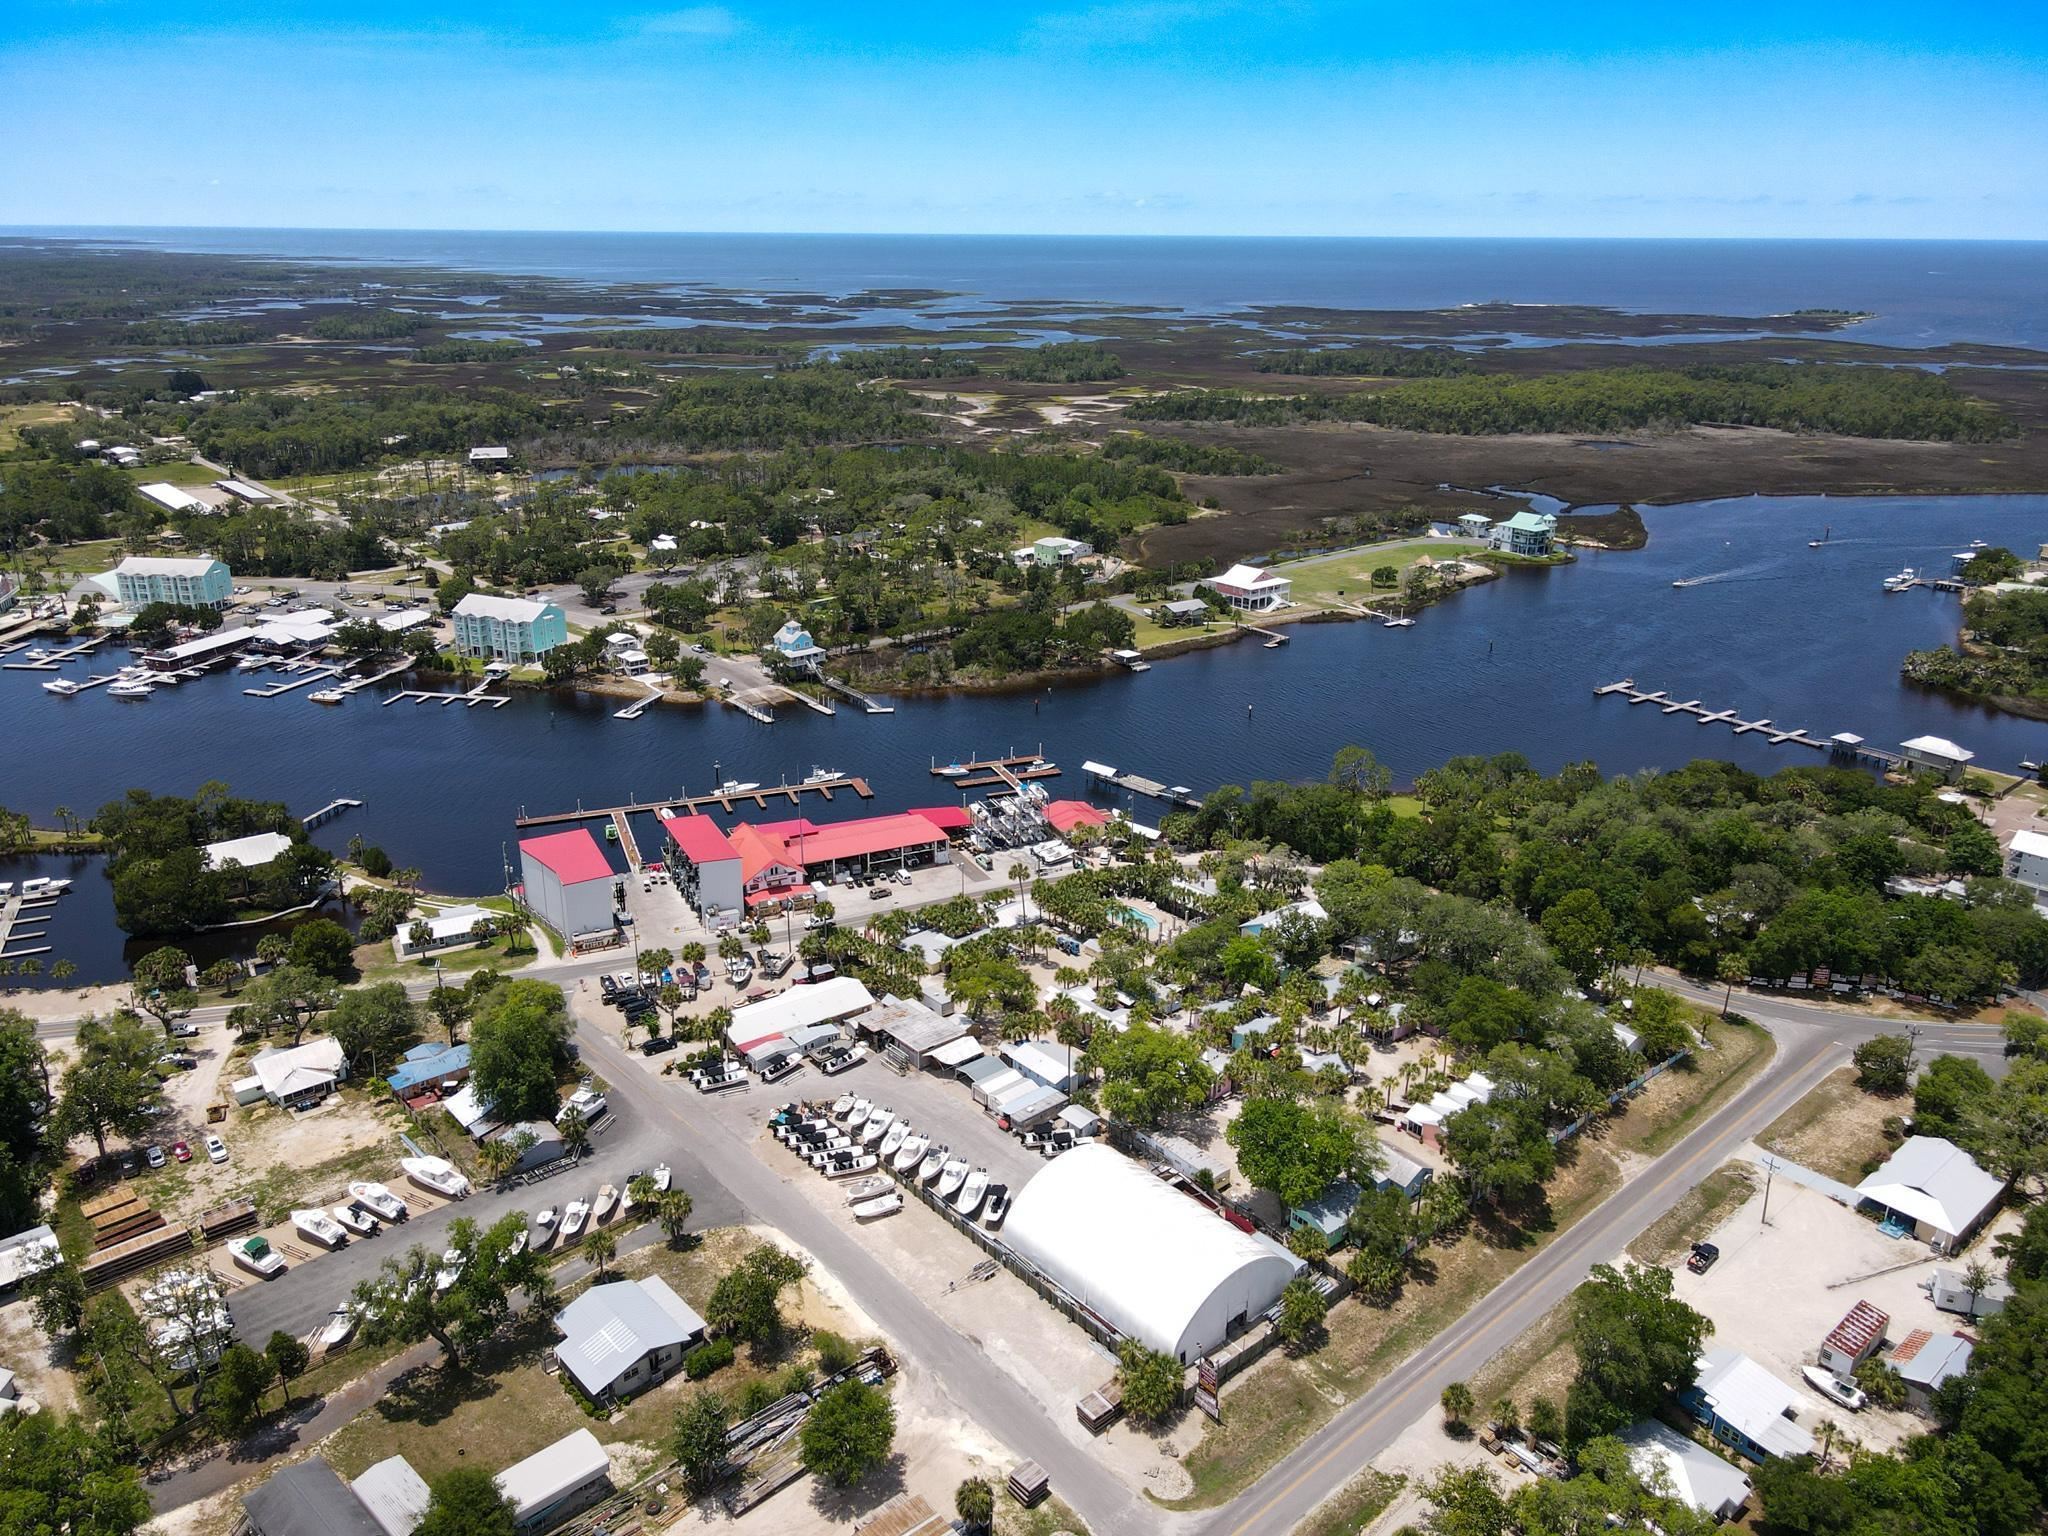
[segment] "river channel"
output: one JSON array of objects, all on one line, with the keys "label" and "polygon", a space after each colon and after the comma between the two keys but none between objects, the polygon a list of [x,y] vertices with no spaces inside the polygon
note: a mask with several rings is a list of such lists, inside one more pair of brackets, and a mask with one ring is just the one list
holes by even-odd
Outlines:
[{"label": "river channel", "polygon": [[[341,795],[364,801],[316,834],[336,850],[357,833],[422,871],[428,889],[471,894],[499,889],[518,814],[708,792],[722,777],[773,784],[823,766],[866,778],[877,793],[868,811],[937,803],[958,795],[928,773],[933,761],[1038,748],[1068,771],[1052,792],[1085,797],[1084,758],[1205,792],[1225,782],[1316,777],[1344,744],[1368,745],[1404,781],[1455,754],[1519,751],[1544,771],[1589,758],[1609,773],[1665,768],[1710,755],[1760,771],[1822,761],[1820,754],[1593,693],[1618,678],[1823,736],[1850,730],[1885,748],[1924,732],[1954,739],[1995,770],[2048,756],[2048,727],[1904,684],[1897,671],[1904,652],[1954,640],[1958,598],[1926,589],[1886,595],[1880,582],[1905,565],[1939,576],[1974,538],[2031,555],[2048,536],[2048,496],[1861,498],[1749,498],[1644,510],[1651,543],[1631,553],[1588,552],[1571,566],[1516,570],[1428,610],[1410,630],[1355,623],[1297,625],[1282,650],[1247,641],[1160,662],[1144,674],[1119,673],[1035,690],[894,698],[896,713],[871,717],[848,705],[830,719],[791,707],[770,727],[721,706],[655,709],[635,722],[612,719],[615,700],[526,692],[501,709],[381,703],[375,689],[330,709],[298,692],[269,700],[244,696],[247,674],[219,673],[131,702],[94,690],[66,700],[43,693],[41,672],[0,672],[0,719],[6,723],[0,802],[50,825],[59,804],[83,815],[133,786],[186,794],[209,777],[308,812]],[[96,860],[0,861],[0,878],[61,871],[80,877],[46,940],[89,981],[123,975],[109,892]],[[844,798],[818,819],[859,813]],[[637,828],[644,848],[655,846],[650,817]],[[1160,807],[1138,802],[1138,819],[1155,820]]]}]

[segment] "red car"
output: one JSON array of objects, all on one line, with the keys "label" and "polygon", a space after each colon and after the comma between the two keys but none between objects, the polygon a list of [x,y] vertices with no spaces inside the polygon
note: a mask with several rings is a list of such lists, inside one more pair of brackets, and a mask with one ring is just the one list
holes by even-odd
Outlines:
[{"label": "red car", "polygon": [[192,1155],[191,1151],[186,1141],[181,1140],[174,1142],[171,1150],[174,1157],[181,1163],[190,1162]]}]

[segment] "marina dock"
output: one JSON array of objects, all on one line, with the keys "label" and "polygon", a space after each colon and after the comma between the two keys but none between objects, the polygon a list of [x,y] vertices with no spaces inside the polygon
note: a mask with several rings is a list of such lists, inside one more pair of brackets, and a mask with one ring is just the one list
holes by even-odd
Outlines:
[{"label": "marina dock", "polygon": [[873,799],[873,792],[865,780],[854,776],[796,784],[781,784],[728,793],[720,792],[693,796],[681,794],[644,803],[588,808],[579,807],[570,811],[529,815],[523,812],[514,819],[519,829],[606,820],[616,823],[633,813],[700,814],[712,807],[730,814],[750,801],[757,809],[768,810],[770,800],[785,800],[792,805],[800,804],[802,795],[816,793],[829,802],[836,790],[849,789],[862,799]]},{"label": "marina dock", "polygon": [[1691,715],[1701,725],[1727,724],[1736,736],[1760,732],[1771,745],[1789,744],[1828,751],[1829,741],[1811,736],[1804,728],[1784,728],[1768,718],[1744,719],[1733,709],[1708,710],[1699,699],[1679,701],[1662,690],[1648,691],[1638,688],[1631,678],[1594,688],[1596,697],[1621,696],[1631,705],[1654,704],[1665,715]]},{"label": "marina dock", "polygon": [[243,691],[246,696],[262,698],[276,697],[331,677],[342,675],[342,669],[337,666],[320,666],[302,672],[283,681],[263,688],[245,687]]},{"label": "marina dock", "polygon": [[1045,761],[1040,753],[1012,754],[990,759],[951,763],[945,766],[933,765],[929,771],[935,776],[949,779],[959,790],[1003,786],[1013,792],[1020,792],[1025,782],[1059,776],[1061,771],[1057,766]]},{"label": "marina dock", "polygon": [[1083,772],[1095,781],[1174,806],[1199,809],[1202,801],[1186,786],[1169,786],[1151,778],[1133,773],[1119,773],[1113,766],[1090,761],[1083,764]]},{"label": "marina dock", "polygon": [[643,859],[632,830],[630,819],[625,812],[615,810],[609,818],[618,843],[626,858],[630,870],[637,873],[642,867]]},{"label": "marina dock", "polygon": [[763,724],[775,724],[775,717],[766,709],[736,696],[723,700],[726,704],[737,709]]},{"label": "marina dock", "polygon": [[466,692],[444,692],[408,689],[396,691],[381,702],[386,707],[403,699],[409,699],[418,704],[432,701],[445,706],[461,701],[468,709],[480,704],[487,704],[495,708],[510,702],[510,695],[492,695],[487,692],[491,681],[487,679]]},{"label": "marina dock", "polygon": [[10,660],[0,664],[7,670],[53,671],[66,662],[80,655],[90,653],[109,637],[105,634],[99,634],[47,654],[40,660],[15,661]]},{"label": "marina dock", "polygon": [[46,945],[29,948],[8,948],[12,944],[47,937],[47,928],[38,928],[33,931],[19,931],[24,924],[46,923],[51,916],[60,893],[27,897],[17,893],[0,900],[0,959],[11,961],[48,953],[53,946]]},{"label": "marina dock", "polygon": [[333,800],[306,816],[302,818],[302,825],[309,830],[314,828],[339,815],[348,809],[360,807],[363,802],[357,799],[341,797]]},{"label": "marina dock", "polygon": [[651,688],[643,697],[612,713],[614,718],[625,720],[637,720],[649,706],[658,701],[664,696],[659,688]]},{"label": "marina dock", "polygon": [[379,683],[405,674],[415,669],[419,663],[412,660],[407,660],[382,672],[353,679],[341,685],[339,692],[350,695]]}]

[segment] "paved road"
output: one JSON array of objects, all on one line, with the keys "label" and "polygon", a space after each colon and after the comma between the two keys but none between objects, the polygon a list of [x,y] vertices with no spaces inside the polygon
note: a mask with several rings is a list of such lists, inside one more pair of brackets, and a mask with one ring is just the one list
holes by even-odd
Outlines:
[{"label": "paved road", "polygon": [[1241,1536],[1292,1530],[1436,1405],[1444,1385],[1473,1377],[1486,1362],[1525,1333],[1584,1280],[1592,1265],[1613,1260],[1628,1242],[1664,1214],[1746,1140],[1774,1120],[1847,1058],[1843,1046],[1816,1031],[1774,1027],[1780,1050],[1771,1068],[1509,1278],[1274,1468],[1234,1502],[1184,1526],[1205,1536]]}]

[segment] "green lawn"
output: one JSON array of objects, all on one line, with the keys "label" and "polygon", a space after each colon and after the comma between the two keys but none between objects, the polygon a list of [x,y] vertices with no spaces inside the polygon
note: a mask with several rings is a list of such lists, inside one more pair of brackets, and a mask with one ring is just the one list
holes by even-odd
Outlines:
[{"label": "green lawn", "polygon": [[148,483],[168,483],[180,486],[208,486],[221,477],[215,470],[187,461],[176,461],[143,466],[125,471],[138,485]]},{"label": "green lawn", "polygon": [[64,545],[40,547],[24,555],[22,564],[30,568],[40,567],[69,576],[97,573],[109,569],[121,559],[123,551],[120,539],[105,539]]},{"label": "green lawn", "polygon": [[1198,625],[1163,626],[1147,615],[1135,617],[1134,649],[1146,650],[1158,646],[1229,633],[1231,627],[1227,622],[1219,621]]},{"label": "green lawn", "polygon": [[0,451],[10,450],[20,445],[20,429],[71,420],[74,413],[71,407],[51,402],[43,402],[14,406],[0,407]]},{"label": "green lawn", "polygon": [[1421,539],[1368,547],[1356,551],[1275,565],[1274,570],[1292,581],[1295,602],[1322,604],[1366,602],[1389,593],[1392,589],[1372,587],[1371,572],[1389,564],[1403,571],[1423,557],[1438,558],[1483,553],[1485,546],[1469,541],[1453,539]]}]

